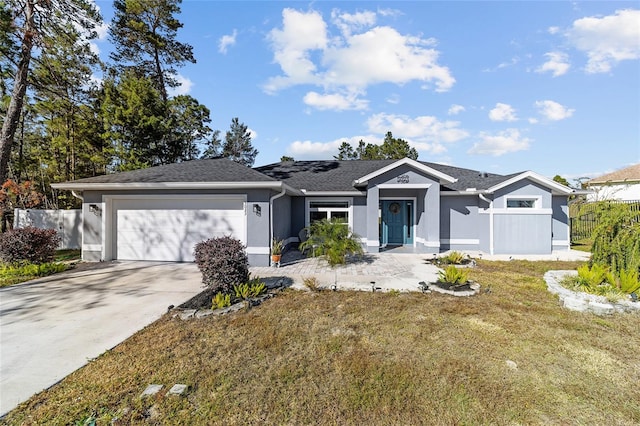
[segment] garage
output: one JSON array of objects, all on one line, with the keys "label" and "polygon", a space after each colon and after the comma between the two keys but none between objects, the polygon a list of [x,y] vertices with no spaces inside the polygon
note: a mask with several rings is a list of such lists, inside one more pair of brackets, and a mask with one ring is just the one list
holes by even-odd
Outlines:
[{"label": "garage", "polygon": [[112,224],[112,258],[122,260],[168,261],[185,262],[193,261],[194,244],[207,239],[228,235],[232,236],[246,244],[246,216],[245,211],[246,197],[242,195],[210,196],[167,196],[157,198],[142,196],[116,198],[110,199]]}]

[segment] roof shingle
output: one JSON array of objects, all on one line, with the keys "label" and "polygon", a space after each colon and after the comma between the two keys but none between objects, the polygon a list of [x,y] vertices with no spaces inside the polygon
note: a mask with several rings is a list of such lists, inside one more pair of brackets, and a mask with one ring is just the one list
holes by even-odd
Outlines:
[{"label": "roof shingle", "polygon": [[640,181],[640,163],[633,165],[604,175],[593,179],[587,182],[589,185],[594,184],[599,184],[611,182],[639,181]]}]

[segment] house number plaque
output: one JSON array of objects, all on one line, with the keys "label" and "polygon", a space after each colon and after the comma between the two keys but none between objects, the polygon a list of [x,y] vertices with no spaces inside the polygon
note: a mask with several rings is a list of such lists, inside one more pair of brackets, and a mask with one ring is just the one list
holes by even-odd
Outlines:
[{"label": "house number plaque", "polygon": [[410,180],[409,175],[405,174],[406,175],[399,175],[397,178],[397,183],[399,183],[406,184],[410,182]]}]

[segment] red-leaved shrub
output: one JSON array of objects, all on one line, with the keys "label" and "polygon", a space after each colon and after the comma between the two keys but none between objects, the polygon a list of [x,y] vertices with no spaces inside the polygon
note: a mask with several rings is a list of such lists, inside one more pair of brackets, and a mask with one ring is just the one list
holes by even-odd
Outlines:
[{"label": "red-leaved shrub", "polygon": [[233,285],[247,282],[249,278],[248,259],[244,245],[238,240],[227,236],[206,240],[195,245],[195,261],[202,274],[203,283],[215,291],[229,293],[233,290]]},{"label": "red-leaved shrub", "polygon": [[55,230],[51,229],[43,229],[32,227],[26,227],[24,228],[14,229],[0,234],[0,261],[11,264],[26,262],[37,264],[51,262],[58,247],[60,242],[60,238]]}]

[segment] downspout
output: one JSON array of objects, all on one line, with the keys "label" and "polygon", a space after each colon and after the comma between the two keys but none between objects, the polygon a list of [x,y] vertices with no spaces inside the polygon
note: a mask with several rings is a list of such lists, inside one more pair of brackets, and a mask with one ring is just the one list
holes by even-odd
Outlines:
[{"label": "downspout", "polygon": [[72,195],[82,201],[81,211],[81,215],[80,216],[82,221],[81,224],[81,257],[84,261],[84,257],[82,256],[84,244],[84,237],[85,233],[83,228],[84,222],[83,212],[84,208],[84,199],[81,191],[80,193],[79,193],[74,190],[71,190]]},{"label": "downspout", "polygon": [[274,237],[273,210],[273,202],[277,199],[285,195],[286,194],[286,190],[284,186],[283,185],[281,192],[271,197],[270,196],[269,205],[269,213],[270,227],[269,250],[269,254],[271,254],[271,243]]},{"label": "downspout", "polygon": [[490,218],[489,229],[490,234],[489,237],[489,244],[490,254],[493,255],[494,253],[494,219],[493,204],[493,200],[490,200],[483,195],[482,193],[478,193],[479,198],[489,204],[489,220]]}]

